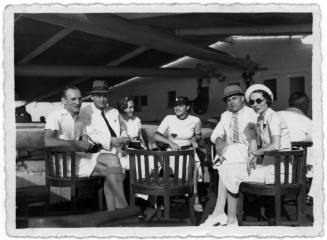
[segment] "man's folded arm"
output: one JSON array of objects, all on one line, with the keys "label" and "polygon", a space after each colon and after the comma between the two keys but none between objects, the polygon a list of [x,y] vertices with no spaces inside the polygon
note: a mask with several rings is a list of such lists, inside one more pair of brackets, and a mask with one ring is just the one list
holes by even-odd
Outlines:
[{"label": "man's folded arm", "polygon": [[77,151],[81,151],[85,152],[89,150],[92,145],[89,143],[85,141],[67,140],[63,140],[56,137],[56,131],[55,131],[47,129],[45,130],[44,139],[44,143],[46,148],[52,148],[61,149],[64,151],[73,151],[73,152]]}]

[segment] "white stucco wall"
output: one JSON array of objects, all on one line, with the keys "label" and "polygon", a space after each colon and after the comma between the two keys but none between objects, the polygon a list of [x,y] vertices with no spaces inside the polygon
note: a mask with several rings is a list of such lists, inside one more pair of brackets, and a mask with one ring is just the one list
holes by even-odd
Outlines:
[{"label": "white stucco wall", "polygon": [[[250,55],[251,59],[267,70],[258,71],[254,77],[255,83],[262,83],[267,79],[275,78],[277,82],[277,100],[273,105],[274,109],[279,110],[287,107],[290,90],[290,77],[304,76],[305,80],[305,90],[311,99],[311,85],[312,45],[307,45],[302,43],[300,38],[264,38],[250,39],[244,38],[242,39],[235,39],[233,44],[227,43],[218,45],[218,49],[226,52],[234,56],[243,57]],[[144,109],[138,114],[143,121],[159,121],[167,114],[172,113],[172,109],[167,108],[168,100],[168,91],[176,91],[177,96],[182,95],[194,99],[196,96],[197,82],[197,78],[189,79],[142,78],[141,79],[113,89],[113,93],[110,99],[111,102],[115,102],[122,96],[132,95],[136,96],[143,95],[148,95],[148,107]],[[221,82],[214,78],[203,82],[203,86],[209,86],[209,107],[207,113],[200,116],[203,120],[213,116],[218,116],[225,108],[225,104],[221,99],[224,87],[231,82],[240,82],[243,89],[245,89],[245,84],[239,71],[228,69],[223,66],[218,64],[214,64],[216,71],[225,75],[227,80]],[[173,67],[183,67],[187,66],[194,67],[195,60],[182,64],[178,64]]]}]

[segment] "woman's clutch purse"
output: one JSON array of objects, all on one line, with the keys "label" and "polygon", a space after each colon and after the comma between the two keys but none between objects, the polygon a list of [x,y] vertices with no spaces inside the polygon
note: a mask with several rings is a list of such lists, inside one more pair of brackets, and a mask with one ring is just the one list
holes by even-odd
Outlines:
[{"label": "woman's clutch purse", "polygon": [[90,153],[95,153],[99,152],[102,148],[102,145],[100,144],[94,144],[92,148],[87,152]]}]

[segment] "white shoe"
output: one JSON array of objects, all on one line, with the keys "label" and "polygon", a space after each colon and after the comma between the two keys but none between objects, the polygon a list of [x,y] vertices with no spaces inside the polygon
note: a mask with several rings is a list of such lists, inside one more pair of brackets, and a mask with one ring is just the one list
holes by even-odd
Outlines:
[{"label": "white shoe", "polygon": [[193,207],[194,207],[194,211],[199,212],[203,212],[203,208],[201,204],[199,203],[195,203]]},{"label": "white shoe", "polygon": [[226,214],[222,213],[224,214],[221,214],[217,216],[209,215],[205,222],[200,225],[201,226],[223,226],[227,225],[227,218]]}]

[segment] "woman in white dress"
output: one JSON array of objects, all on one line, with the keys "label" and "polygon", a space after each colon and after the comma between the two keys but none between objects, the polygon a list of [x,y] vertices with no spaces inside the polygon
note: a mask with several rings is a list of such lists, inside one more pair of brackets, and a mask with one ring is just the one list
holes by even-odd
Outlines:
[{"label": "woman in white dress", "polygon": [[[117,103],[117,108],[119,112],[122,117],[124,123],[127,130],[127,134],[129,139],[129,147],[131,148],[144,149],[148,149],[146,144],[142,136],[141,131],[141,120],[134,113],[134,102],[132,97],[122,97]],[[138,218],[146,219],[148,220],[152,218],[155,213],[155,211],[151,203],[148,199],[147,195],[138,194],[135,200],[135,204],[141,207],[142,211]],[[124,182],[124,191],[126,196],[128,196],[130,187],[129,182],[130,177],[127,169],[126,174],[126,179]],[[125,167],[129,168],[129,159],[127,155],[120,159],[125,163]]]},{"label": "woman in white dress", "polygon": [[[270,89],[261,84],[254,84],[248,88],[245,94],[245,99],[257,114],[259,114],[256,128],[253,129],[252,138],[249,149],[243,148],[237,148],[237,145],[228,145],[223,151],[222,156],[224,160],[218,168],[219,176],[219,182],[218,195],[227,191],[228,195],[233,197],[227,197],[228,208],[228,216],[223,212],[209,216],[208,219],[200,226],[222,226],[227,225],[234,226],[238,226],[236,214],[237,210],[237,196],[239,189],[240,182],[256,182],[268,184],[274,183],[274,163],[275,159],[272,157],[264,157],[262,163],[257,165],[257,159],[268,151],[287,149],[291,148],[290,135],[286,124],[279,114],[274,111],[270,108],[273,100],[273,95]],[[216,206],[216,209],[224,209],[224,206]]]},{"label": "woman in white dress", "polygon": [[140,148],[147,149],[147,146],[141,134],[141,120],[134,113],[134,102],[132,98],[130,97],[124,97],[119,100],[117,104],[117,108],[124,121],[125,125],[126,125],[128,137],[130,138],[132,144],[133,142],[136,147],[139,143]]},{"label": "woman in white dress", "polygon": [[[169,145],[169,149],[174,151],[184,149],[188,147],[196,149],[198,145],[197,141],[201,139],[201,122],[199,118],[188,114],[190,107],[190,103],[187,97],[179,96],[181,97],[176,98],[174,104],[174,109],[175,115],[167,115],[163,120],[159,126],[154,136],[154,141]],[[197,183],[199,174],[200,166],[200,162],[196,153],[195,156],[196,166],[194,174],[194,188],[195,202],[194,207],[195,211],[202,212],[203,210],[202,206],[199,201],[197,193]]]}]

